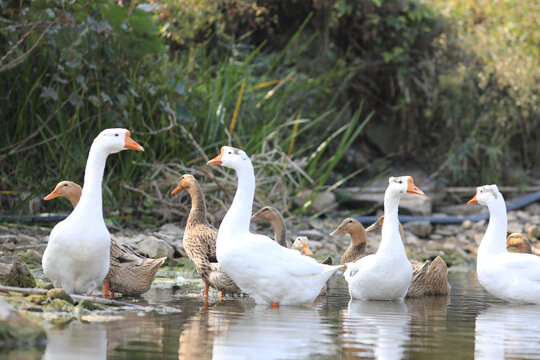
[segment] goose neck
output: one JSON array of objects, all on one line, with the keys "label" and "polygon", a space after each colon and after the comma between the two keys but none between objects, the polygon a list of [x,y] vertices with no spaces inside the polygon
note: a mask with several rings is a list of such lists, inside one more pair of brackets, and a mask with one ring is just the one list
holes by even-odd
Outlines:
[{"label": "goose neck", "polygon": [[102,184],[105,165],[108,153],[104,151],[100,147],[93,144],[90,150],[86,166],[84,180],[84,185],[78,205],[75,209],[83,209],[87,212],[91,212],[95,214],[99,214],[102,218]]},{"label": "goose neck", "polygon": [[506,245],[507,223],[507,213],[505,203],[501,195],[501,198],[491,202],[487,205],[490,213],[489,222],[486,232],[482,240],[478,251],[479,257],[484,254],[495,254],[507,252]]},{"label": "goose neck", "polygon": [[250,161],[235,169],[238,179],[237,189],[232,203],[220,226],[220,231],[223,230],[229,233],[249,232],[250,221],[255,190],[255,179],[253,167]]},{"label": "goose neck", "polygon": [[[399,231],[398,209],[399,203],[399,198],[386,194],[385,193],[384,206],[384,221],[382,229],[382,236],[379,248],[377,252],[380,253],[396,254],[401,253],[405,254],[405,250]],[[396,252],[396,250],[401,250],[400,252]]]}]

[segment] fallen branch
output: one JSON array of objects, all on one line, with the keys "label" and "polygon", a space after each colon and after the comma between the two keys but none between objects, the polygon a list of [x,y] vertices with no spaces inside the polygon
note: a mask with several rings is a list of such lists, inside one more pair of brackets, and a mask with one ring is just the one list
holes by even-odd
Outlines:
[{"label": "fallen branch", "polygon": [[[87,300],[96,303],[104,305],[117,306],[126,306],[139,309],[144,309],[144,307],[137,305],[129,303],[113,300],[101,298],[90,296],[74,295],[70,294],[71,298],[75,300]],[[22,288],[18,287],[4,286],[0,285],[0,291],[5,292],[16,292],[26,294],[35,294],[46,295],[49,290],[36,288]]]}]

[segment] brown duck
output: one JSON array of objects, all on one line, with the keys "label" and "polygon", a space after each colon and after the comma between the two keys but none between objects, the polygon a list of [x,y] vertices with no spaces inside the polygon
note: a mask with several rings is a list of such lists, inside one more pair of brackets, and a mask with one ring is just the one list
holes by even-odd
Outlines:
[{"label": "brown duck", "polygon": [[[110,264],[108,273],[104,280],[105,284],[104,296],[108,295],[106,289],[113,293],[120,293],[126,296],[139,296],[149,290],[158,269],[164,262],[167,258],[151,259],[145,258],[138,254],[128,246],[117,242],[111,238],[110,259]],[[48,200],[63,196],[67,198],[75,208],[78,203],[83,189],[76,183],[69,181],[62,181],[56,185],[55,189],[43,199]]]},{"label": "brown duck", "polygon": [[206,214],[206,207],[203,190],[195,178],[192,175],[186,174],[181,177],[177,186],[172,192],[173,196],[185,190],[190,194],[192,205],[187,221],[184,234],[183,246],[189,258],[193,261],[196,271],[205,283],[205,297],[208,296],[209,285],[223,294],[240,294],[241,290],[234,282],[221,268],[217,262],[216,253],[216,241],[218,230],[208,222]]}]

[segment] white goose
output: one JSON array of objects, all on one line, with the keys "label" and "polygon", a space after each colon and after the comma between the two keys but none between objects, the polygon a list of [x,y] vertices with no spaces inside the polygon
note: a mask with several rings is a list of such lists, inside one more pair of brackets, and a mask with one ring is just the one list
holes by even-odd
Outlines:
[{"label": "white goose", "polygon": [[107,155],[127,149],[144,151],[143,147],[131,139],[129,130],[123,129],[108,129],[101,132],[94,140],[90,149],[85,171],[84,186],[78,205],[66,219],[56,225],[52,230],[42,260],[42,264],[45,275],[52,281],[55,287],[62,287],[67,293],[84,294],[91,293],[103,280],[109,271],[110,235],[105,224],[102,209],[102,181]]},{"label": "white goose", "polygon": [[480,284],[491,294],[506,301],[515,302],[540,304],[540,257],[531,254],[515,253],[508,252],[506,246],[507,224],[507,215],[505,202],[496,185],[486,185],[477,188],[476,194],[467,204],[480,204],[488,207],[490,215],[489,224],[478,248],[477,263],[477,274]]},{"label": "white goose", "polygon": [[390,177],[388,186],[385,192],[384,201],[384,225],[382,229],[382,238],[378,250],[375,254],[366,256],[353,263],[348,263],[344,276],[349,286],[349,293],[353,299],[370,300],[403,300],[406,294],[412,279],[412,267],[407,257],[399,231],[398,208],[400,199],[407,193],[423,195],[424,193],[414,185],[412,177],[408,176],[396,177]]},{"label": "white goose", "polygon": [[238,177],[238,187],[233,201],[220,226],[216,242],[216,249],[217,259],[221,266],[240,288],[244,292],[250,295],[258,304],[287,305],[298,305],[313,302],[331,275],[343,266],[331,266],[320,264],[315,260],[306,256],[302,256],[298,251],[286,248],[278,244],[267,236],[250,233],[249,229],[255,188],[255,178],[252,163],[244,151],[225,145],[218,156],[208,162],[208,164],[220,165],[234,169]]}]

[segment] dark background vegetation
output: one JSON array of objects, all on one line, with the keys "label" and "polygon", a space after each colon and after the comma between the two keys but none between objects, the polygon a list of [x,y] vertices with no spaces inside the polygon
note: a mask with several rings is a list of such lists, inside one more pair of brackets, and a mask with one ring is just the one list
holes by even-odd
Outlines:
[{"label": "dark background vegetation", "polygon": [[[202,182],[215,182],[213,172],[204,168],[206,158],[215,156],[220,146],[228,143],[260,156],[262,165],[257,173],[262,201],[275,203],[306,189],[320,190],[347,180],[347,184],[361,186],[396,163],[420,169],[433,176],[435,186],[471,186],[492,183],[521,186],[530,184],[538,174],[540,153],[539,71],[540,47],[539,5],[534,2],[478,0],[425,1],[405,0],[296,0],[253,1],[241,0],[166,0],[148,3],[136,2],[38,0],[34,1],[0,1],[0,117],[2,125],[0,140],[0,213],[19,214],[66,208],[66,203],[42,203],[28,209],[28,202],[49,192],[59,180],[69,179],[82,184],[86,155],[93,139],[101,130],[110,127],[128,127],[134,139],[145,147],[145,153],[123,152],[108,161],[104,184],[105,202],[122,215],[155,213],[160,206],[170,204],[170,190],[180,172],[194,172]],[[293,202],[287,198],[284,206],[292,208]]]}]

